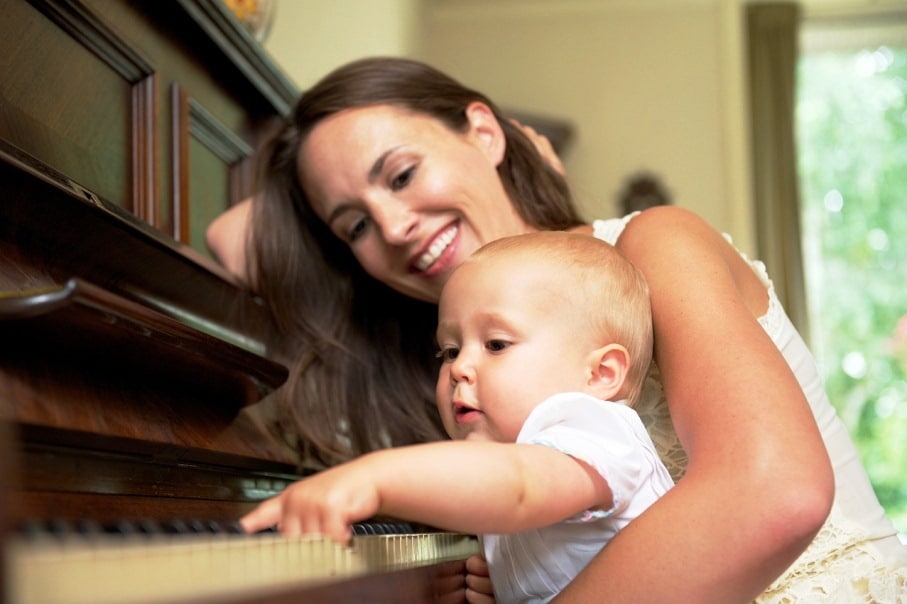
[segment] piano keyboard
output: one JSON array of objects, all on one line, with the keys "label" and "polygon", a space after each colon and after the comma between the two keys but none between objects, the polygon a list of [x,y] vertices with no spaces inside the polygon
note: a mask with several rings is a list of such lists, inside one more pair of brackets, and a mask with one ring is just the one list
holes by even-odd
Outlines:
[{"label": "piano keyboard", "polygon": [[290,538],[273,533],[253,536],[224,534],[189,537],[177,535],[74,538],[12,539],[5,545],[7,602],[11,604],[94,604],[153,603],[198,598],[225,599],[238,593],[256,590],[258,594],[375,573],[380,573],[466,558],[479,551],[476,537],[450,533],[432,533],[354,536],[352,546],[342,546],[328,539],[317,536]]}]

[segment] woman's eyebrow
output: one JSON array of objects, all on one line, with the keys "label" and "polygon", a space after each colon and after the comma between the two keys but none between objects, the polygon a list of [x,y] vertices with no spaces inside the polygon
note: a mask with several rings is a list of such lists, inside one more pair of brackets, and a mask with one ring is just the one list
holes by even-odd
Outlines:
[{"label": "woman's eyebrow", "polygon": [[325,222],[328,226],[332,225],[334,221],[338,218],[344,213],[351,209],[351,205],[345,203],[337,206],[332,210],[326,219]]},{"label": "woman's eyebrow", "polygon": [[[389,149],[382,153],[375,161],[369,171],[368,176],[368,180],[369,184],[374,184],[379,178],[383,170],[388,157],[401,146],[397,146]],[[324,223],[330,225],[345,212],[351,209],[351,204],[343,203],[334,208],[329,214]]]},{"label": "woman's eyebrow", "polygon": [[371,185],[380,177],[387,159],[391,154],[399,148],[399,146],[393,147],[387,150],[379,156],[373,164],[368,175],[368,181]]}]

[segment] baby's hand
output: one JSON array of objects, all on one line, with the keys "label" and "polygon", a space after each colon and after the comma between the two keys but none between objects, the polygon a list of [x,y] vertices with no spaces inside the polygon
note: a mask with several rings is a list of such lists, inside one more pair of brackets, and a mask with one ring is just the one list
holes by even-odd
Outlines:
[{"label": "baby's hand", "polygon": [[281,494],[263,502],[239,521],[248,534],[274,526],[284,535],[321,534],[343,544],[348,543],[352,537],[351,525],[355,522],[370,518],[378,512],[379,499],[377,491],[362,474],[349,465],[343,465],[320,473],[292,484]]}]

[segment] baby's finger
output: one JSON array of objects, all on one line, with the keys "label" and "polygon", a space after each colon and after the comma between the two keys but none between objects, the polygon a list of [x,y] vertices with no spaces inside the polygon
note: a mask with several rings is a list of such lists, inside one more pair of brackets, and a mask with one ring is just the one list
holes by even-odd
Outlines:
[{"label": "baby's finger", "polygon": [[253,533],[276,525],[280,519],[282,508],[279,498],[275,497],[262,502],[254,509],[239,520],[241,526],[246,533]]},{"label": "baby's finger", "polygon": [[456,562],[449,562],[437,566],[432,577],[431,585],[435,598],[435,604],[462,604],[465,600],[465,564]]},{"label": "baby's finger", "polygon": [[325,519],[322,529],[325,535],[339,543],[345,545],[351,541],[352,537],[352,529],[350,525],[342,520],[337,514]]},{"label": "baby's finger", "polygon": [[490,573],[487,562],[484,556],[480,554],[475,554],[468,557],[466,561],[466,570],[468,575],[476,575],[485,577],[489,577]]},{"label": "baby's finger", "polygon": [[480,555],[473,555],[468,558],[466,562],[466,583],[468,588],[466,593],[467,601],[474,604],[486,602],[494,602],[493,588],[487,563],[484,557]]},{"label": "baby's finger", "polygon": [[296,514],[285,516],[282,522],[286,525],[286,529],[281,528],[281,533],[291,535],[324,535],[325,533],[322,518],[318,513],[310,510],[300,511],[298,509]]},{"label": "baby's finger", "polygon": [[479,602],[484,601],[479,597],[482,595],[488,596],[492,602],[494,598],[492,582],[490,578],[486,576],[472,575],[466,575],[467,594],[472,593],[473,595],[471,599],[468,596],[469,602]]},{"label": "baby's finger", "polygon": [[466,601],[470,604],[495,604],[496,600],[493,594],[489,595],[483,592],[478,592],[468,587],[465,593]]}]

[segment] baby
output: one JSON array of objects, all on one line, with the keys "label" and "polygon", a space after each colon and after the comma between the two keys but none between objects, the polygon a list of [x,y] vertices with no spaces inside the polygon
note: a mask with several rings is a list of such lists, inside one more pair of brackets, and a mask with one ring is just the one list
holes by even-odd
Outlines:
[{"label": "baby", "polygon": [[590,561],[613,536],[674,485],[639,418],[631,407],[642,387],[652,356],[652,329],[648,290],[642,275],[610,245],[588,236],[563,232],[538,232],[498,240],[480,249],[454,272],[441,294],[437,338],[442,363],[436,389],[438,409],[451,440],[373,452],[293,484],[280,495],[265,502],[241,520],[246,531],[256,531],[276,524],[284,534],[321,533],[345,543],[351,538],[351,524],[380,514],[423,523],[452,531],[481,534],[497,601],[549,601]]}]

